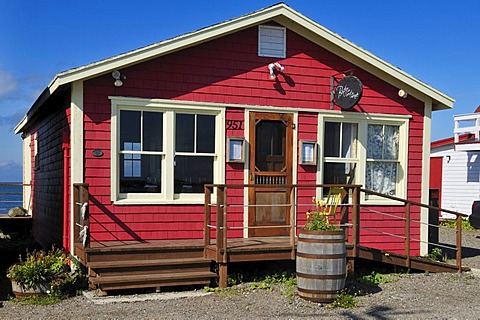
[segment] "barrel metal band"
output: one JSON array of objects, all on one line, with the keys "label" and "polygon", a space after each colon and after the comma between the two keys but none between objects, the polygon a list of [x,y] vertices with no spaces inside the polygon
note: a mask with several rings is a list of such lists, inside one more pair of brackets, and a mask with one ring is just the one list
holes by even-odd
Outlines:
[{"label": "barrel metal band", "polygon": [[327,239],[309,238],[299,238],[298,240],[299,244],[300,242],[311,243],[334,243],[343,244],[345,240],[337,238]]},{"label": "barrel metal band", "polygon": [[298,288],[298,291],[301,292],[311,294],[315,294],[317,295],[322,294],[326,295],[331,294],[336,294],[338,290],[333,289],[329,291],[327,290],[318,290],[312,289]]},{"label": "barrel metal band", "polygon": [[297,257],[305,258],[318,259],[341,259],[346,257],[345,253],[337,254],[312,254],[300,252],[297,251]]},{"label": "barrel metal band", "polygon": [[338,280],[345,279],[346,275],[346,273],[335,275],[327,275],[309,274],[301,273],[297,272],[297,277],[309,279],[317,279],[334,280]]}]

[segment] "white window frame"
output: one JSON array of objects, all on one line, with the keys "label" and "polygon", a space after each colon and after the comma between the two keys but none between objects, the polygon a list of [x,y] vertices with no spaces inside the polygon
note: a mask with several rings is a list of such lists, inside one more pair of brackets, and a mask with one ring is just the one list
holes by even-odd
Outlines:
[{"label": "white window frame", "polygon": [[[150,99],[119,97],[110,97],[112,117],[111,122],[111,199],[116,205],[141,204],[200,204],[204,202],[204,193],[192,193],[174,194],[174,184],[175,126],[175,113],[181,113],[215,115],[215,154],[208,154],[214,158],[213,171],[213,183],[223,183],[225,179],[225,107],[214,104],[158,99]],[[119,165],[120,147],[120,124],[119,120],[120,110],[142,111],[163,112],[163,141],[163,151],[154,153],[162,155],[161,176],[161,193],[132,193],[120,194],[119,189],[119,183],[120,169]],[[144,154],[152,154],[151,151]]]},{"label": "white window frame", "polygon": [[[317,181],[323,183],[324,162],[334,162],[335,158],[325,158],[323,144],[324,138],[325,122],[340,122],[357,123],[357,155],[358,163],[356,171],[355,183],[366,187],[367,145],[368,124],[375,124],[399,126],[399,142],[398,159],[397,176],[396,193],[394,196],[400,198],[406,198],[407,192],[408,162],[409,121],[412,117],[409,115],[386,115],[364,114],[351,114],[343,112],[338,113],[324,114],[320,113],[318,119],[318,140],[320,147],[319,158],[320,156],[319,166],[317,174]],[[370,195],[366,196],[363,192],[360,199],[362,203],[371,204],[397,204],[399,202],[377,196]],[[320,190],[317,196],[321,195],[323,191]],[[346,162],[343,157],[341,162]]]},{"label": "white window frame", "polygon": [[[286,29],[285,27],[266,25],[258,25],[258,56],[263,57],[286,58]],[[282,43],[280,49],[273,48],[274,51],[282,51],[278,54],[271,53],[269,49],[264,45],[268,45],[271,43],[262,41],[265,37],[269,37],[263,33],[272,31],[276,32],[281,31],[282,33]]]}]

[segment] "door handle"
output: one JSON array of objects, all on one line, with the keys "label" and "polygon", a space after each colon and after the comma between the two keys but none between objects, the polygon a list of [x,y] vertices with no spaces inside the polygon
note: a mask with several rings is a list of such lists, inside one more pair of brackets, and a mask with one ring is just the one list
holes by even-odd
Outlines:
[{"label": "door handle", "polygon": [[251,171],[250,176],[250,181],[254,181],[254,175]]}]

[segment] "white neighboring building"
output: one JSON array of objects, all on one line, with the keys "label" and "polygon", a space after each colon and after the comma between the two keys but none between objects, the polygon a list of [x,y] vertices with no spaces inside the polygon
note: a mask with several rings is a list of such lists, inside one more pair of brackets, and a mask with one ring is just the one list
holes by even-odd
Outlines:
[{"label": "white neighboring building", "polygon": [[[431,162],[430,185],[431,189],[439,189],[440,193],[440,206],[445,209],[456,211],[467,214],[471,214],[471,206],[474,200],[480,200],[480,113],[476,112],[472,114],[455,116],[454,118],[455,124],[454,137],[431,142]],[[441,217],[448,218],[454,218],[453,215],[442,213]]]}]

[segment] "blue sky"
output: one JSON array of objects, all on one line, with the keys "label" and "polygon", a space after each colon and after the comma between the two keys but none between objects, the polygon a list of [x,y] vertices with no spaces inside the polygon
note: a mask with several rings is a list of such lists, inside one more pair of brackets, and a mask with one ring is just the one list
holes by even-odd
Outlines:
[{"label": "blue sky", "polygon": [[[274,4],[279,1],[197,1],[121,1],[98,0],[68,1],[52,0],[44,1],[0,0],[0,181],[21,181],[22,138],[13,133],[13,129],[38,96],[54,77],[56,73],[102,59],[243,15]],[[455,1],[438,0],[432,1],[407,0],[401,1],[351,1],[294,0],[285,2],[291,7],[322,25],[457,100],[453,110],[434,112],[432,124],[432,139],[436,140],[453,135],[453,115],[473,112],[480,103],[480,86],[477,79],[480,69],[480,51],[478,13],[480,9],[480,1],[471,0]]]}]

